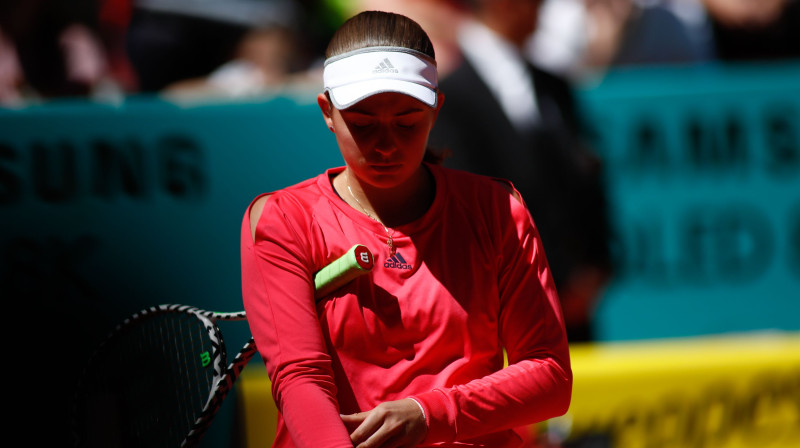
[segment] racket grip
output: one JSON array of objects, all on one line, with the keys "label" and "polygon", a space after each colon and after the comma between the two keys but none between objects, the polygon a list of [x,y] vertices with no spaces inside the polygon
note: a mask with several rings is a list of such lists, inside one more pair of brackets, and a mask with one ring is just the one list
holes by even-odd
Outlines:
[{"label": "racket grip", "polygon": [[357,244],[352,247],[343,255],[316,273],[314,277],[315,289],[315,299],[319,299],[325,296],[361,275],[365,274],[371,271],[374,266],[374,257],[370,250],[364,245]]}]

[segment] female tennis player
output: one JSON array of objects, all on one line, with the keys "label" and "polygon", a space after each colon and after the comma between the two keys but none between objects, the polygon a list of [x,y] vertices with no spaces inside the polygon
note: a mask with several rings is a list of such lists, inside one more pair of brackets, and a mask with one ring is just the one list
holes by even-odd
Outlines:
[{"label": "female tennis player", "polygon": [[[570,404],[572,378],[567,341],[556,292],[537,230],[522,199],[509,182],[445,168],[425,160],[428,135],[445,98],[437,89],[437,70],[432,44],[419,25],[402,15],[366,11],[346,21],[329,42],[324,70],[324,92],[317,97],[325,122],[333,132],[346,165],[290,187],[256,198],[245,215],[242,230],[243,301],[252,331],[266,365],[279,414],[275,447],[411,447],[415,446],[512,447],[522,444],[516,428],[563,414]],[[375,255],[375,269],[315,303],[312,274],[348,250],[354,244],[365,244]]]}]

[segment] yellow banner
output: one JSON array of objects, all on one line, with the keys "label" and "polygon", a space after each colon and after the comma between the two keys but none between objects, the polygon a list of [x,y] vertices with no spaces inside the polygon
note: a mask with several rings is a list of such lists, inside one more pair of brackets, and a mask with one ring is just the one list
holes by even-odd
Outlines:
[{"label": "yellow banner", "polygon": [[567,415],[548,423],[548,432],[572,440],[602,437],[613,447],[706,448],[781,448],[800,447],[800,333],[760,333],[741,335],[654,341],[571,346],[574,376],[573,402]]},{"label": "yellow banner", "polygon": [[[563,417],[551,420],[539,428],[554,446],[574,444],[592,439],[598,446],[622,448],[800,448],[800,333],[775,333],[751,334],[618,343],[576,344],[571,347],[574,381],[573,399],[569,412]],[[270,446],[275,434],[276,409],[271,398],[270,384],[262,365],[255,363],[245,369],[237,386],[237,398],[243,411],[242,428],[247,447]]]}]

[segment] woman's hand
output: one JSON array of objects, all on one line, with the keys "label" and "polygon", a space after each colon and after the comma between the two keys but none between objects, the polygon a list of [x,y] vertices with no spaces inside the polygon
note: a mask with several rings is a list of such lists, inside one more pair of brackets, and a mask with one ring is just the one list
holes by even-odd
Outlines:
[{"label": "woman's hand", "polygon": [[413,448],[423,441],[427,432],[427,425],[421,408],[412,398],[382,403],[370,411],[347,415],[343,415],[342,419],[350,432],[352,442],[356,448]]}]

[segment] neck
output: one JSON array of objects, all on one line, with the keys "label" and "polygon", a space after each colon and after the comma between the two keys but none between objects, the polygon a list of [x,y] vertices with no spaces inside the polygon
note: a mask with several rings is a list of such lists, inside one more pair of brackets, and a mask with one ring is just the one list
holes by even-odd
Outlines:
[{"label": "neck", "polygon": [[435,194],[435,184],[432,175],[426,167],[420,166],[419,170],[405,182],[397,187],[384,189],[375,187],[360,181],[348,168],[333,180],[334,187],[341,197],[353,208],[379,222],[386,227],[394,227],[409,223],[421,217],[428,209],[433,201]]}]

